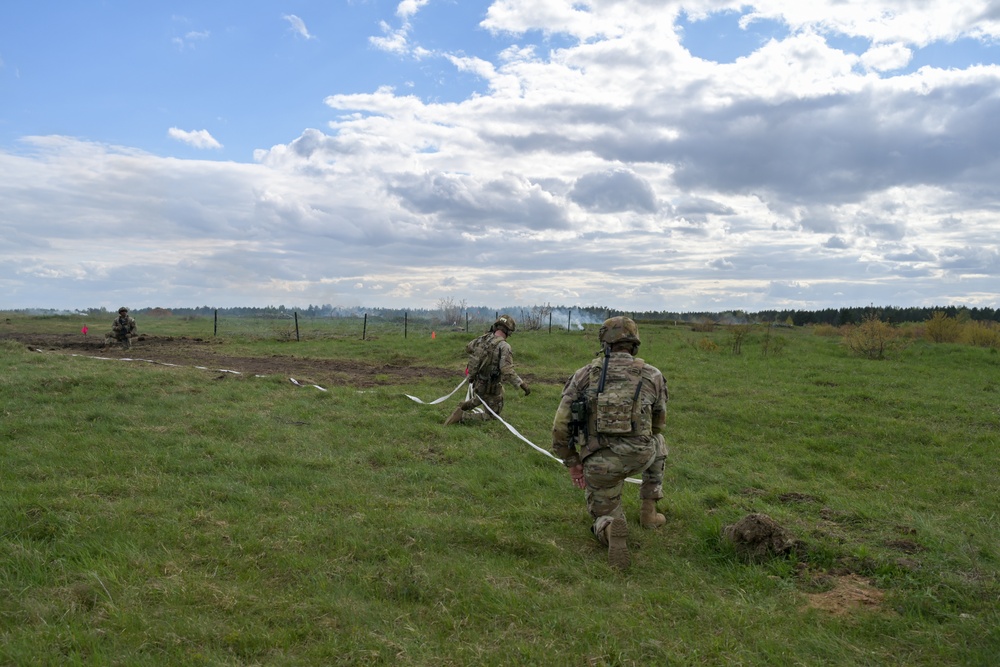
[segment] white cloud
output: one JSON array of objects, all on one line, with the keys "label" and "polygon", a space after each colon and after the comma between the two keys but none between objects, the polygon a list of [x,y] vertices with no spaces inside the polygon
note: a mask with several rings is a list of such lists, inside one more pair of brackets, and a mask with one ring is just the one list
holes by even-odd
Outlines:
[{"label": "white cloud", "polygon": [[[323,303],[332,295],[370,305],[434,306],[443,294],[475,304],[544,303],[561,298],[633,309],[812,308],[961,298],[996,305],[999,281],[1000,135],[993,129],[1000,112],[1000,66],[901,70],[923,44],[953,37],[999,33],[982,1],[905,3],[842,1],[684,2],[689,13],[740,10],[749,29],[762,17],[783,21],[791,32],[726,65],[695,58],[683,47],[674,24],[680,5],[644,0],[601,2],[496,0],[482,23],[504,47],[493,54],[424,49],[417,15],[427,2],[401,2],[373,46],[483,81],[487,89],[445,102],[388,74],[357,95],[335,90],[326,98],[330,123],[255,152],[255,164],[172,159],[65,137],[32,138],[24,152],[0,150],[0,195],[6,207],[0,226],[0,284],[13,305],[78,305],[82,293],[137,303],[113,278],[121,269],[154,286],[161,305]],[[198,148],[221,148],[208,131],[171,128],[168,136]],[[862,56],[835,46],[843,35],[874,43]]]},{"label": "white cloud", "polygon": [[171,40],[178,49],[182,51],[186,49],[192,49],[196,48],[198,42],[209,39],[210,35],[210,31],[188,31],[183,36],[175,37]]},{"label": "white cloud", "polygon": [[861,57],[862,64],[869,70],[881,71],[889,71],[903,68],[911,61],[912,51],[903,45],[897,44],[885,44],[874,46],[866,51]]},{"label": "white cloud", "polygon": [[427,5],[429,0],[402,0],[397,7],[396,14],[405,21],[409,21],[420,9]]},{"label": "white cloud", "polygon": [[411,47],[408,36],[412,28],[411,20],[430,0],[404,0],[397,5],[396,14],[401,20],[401,25],[397,28],[393,28],[388,22],[380,21],[379,26],[384,36],[369,36],[369,42],[376,48],[384,51],[401,55],[409,53],[421,58],[429,53],[421,47]]},{"label": "white cloud", "polygon": [[615,169],[602,172],[593,172],[581,175],[574,184],[569,194],[570,199],[586,209],[597,212],[608,213],[631,211],[654,212],[657,208],[655,194],[649,184],[630,170]]},{"label": "white cloud", "polygon": [[303,20],[299,17],[293,14],[286,14],[281,17],[288,22],[295,33],[308,40],[310,39],[314,39],[314,35],[310,34]]},{"label": "white cloud", "polygon": [[196,148],[203,149],[219,149],[223,146],[206,130],[186,131],[172,126],[168,131],[168,136]]},{"label": "white cloud", "polygon": [[374,36],[369,37],[369,41],[372,45],[381,50],[392,53],[403,54],[409,50],[409,46],[407,36],[409,29],[408,25],[395,29],[384,21],[380,21],[380,27],[383,33],[382,37]]}]

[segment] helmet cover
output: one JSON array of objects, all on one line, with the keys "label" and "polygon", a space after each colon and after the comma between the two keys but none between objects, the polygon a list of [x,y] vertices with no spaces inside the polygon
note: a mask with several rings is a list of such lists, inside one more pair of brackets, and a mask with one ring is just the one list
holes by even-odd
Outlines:
[{"label": "helmet cover", "polygon": [[503,327],[509,333],[514,333],[516,329],[516,321],[510,316],[505,314],[498,317],[492,328],[494,331],[498,328]]},{"label": "helmet cover", "polygon": [[599,331],[599,341],[606,345],[613,345],[617,343],[632,343],[636,345],[640,344],[640,340],[636,323],[630,318],[623,316],[617,316],[605,320]]}]

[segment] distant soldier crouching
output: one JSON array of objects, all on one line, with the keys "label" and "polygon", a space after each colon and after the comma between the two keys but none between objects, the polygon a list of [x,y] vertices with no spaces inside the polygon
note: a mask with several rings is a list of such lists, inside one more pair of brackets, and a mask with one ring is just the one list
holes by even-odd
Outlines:
[{"label": "distant soldier crouching", "polygon": [[123,306],[118,311],[118,317],[113,321],[111,333],[105,335],[104,345],[107,347],[117,343],[122,345],[125,349],[130,349],[132,345],[131,339],[137,335],[137,327],[135,319],[128,314],[128,308]]},{"label": "distant soldier crouching", "polygon": [[512,351],[507,339],[516,329],[516,324],[513,318],[505,314],[500,316],[487,332],[466,345],[466,352],[469,356],[467,370],[469,382],[474,391],[473,397],[462,402],[445,421],[445,426],[467,421],[486,421],[494,419],[493,414],[480,407],[485,403],[495,415],[500,415],[504,406],[504,383],[509,383],[523,391],[525,396],[530,394],[530,386],[515,372]]}]

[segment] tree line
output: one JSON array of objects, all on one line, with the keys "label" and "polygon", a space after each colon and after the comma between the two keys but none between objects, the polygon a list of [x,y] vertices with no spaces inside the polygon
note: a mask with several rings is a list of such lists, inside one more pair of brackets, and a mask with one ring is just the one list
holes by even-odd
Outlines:
[{"label": "tree line", "polygon": [[[486,321],[500,312],[543,320],[553,313],[572,313],[574,322],[596,323],[615,315],[628,315],[638,320],[648,321],[711,322],[722,324],[775,323],[799,326],[825,324],[835,326],[859,324],[873,316],[890,324],[929,321],[937,312],[960,321],[1000,321],[1000,309],[985,307],[947,306],[914,307],[876,306],[829,308],[817,310],[777,309],[754,311],[735,310],[686,312],[672,311],[624,311],[603,306],[545,306],[496,308],[481,306],[468,306],[463,302],[442,301],[436,309],[342,307],[328,304],[299,307],[274,306],[221,308],[209,306],[172,308],[138,308],[131,311],[137,315],[206,316],[271,318],[282,319],[296,316],[309,318],[332,317],[375,317],[389,321],[403,321],[405,317],[463,321],[467,316],[476,321]],[[77,314],[95,317],[115,314],[103,307],[72,311],[49,309],[15,309],[8,312],[38,315]]]}]

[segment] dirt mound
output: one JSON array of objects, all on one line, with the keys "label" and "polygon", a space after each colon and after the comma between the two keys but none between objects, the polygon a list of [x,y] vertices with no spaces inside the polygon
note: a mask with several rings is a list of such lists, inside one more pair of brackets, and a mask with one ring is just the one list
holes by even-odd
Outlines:
[{"label": "dirt mound", "polygon": [[440,378],[456,383],[462,378],[459,372],[433,367],[369,363],[351,359],[321,359],[279,355],[267,357],[248,357],[228,355],[223,352],[221,344],[212,340],[182,337],[139,335],[130,351],[115,347],[103,348],[103,336],[88,336],[80,334],[7,334],[0,335],[1,339],[16,340],[33,349],[49,352],[118,359],[138,359],[167,364],[205,368],[211,370],[227,370],[249,375],[277,375],[295,379],[299,382],[324,386],[344,386],[361,387],[407,385],[421,379]]},{"label": "dirt mound", "polygon": [[736,523],[723,528],[723,537],[732,543],[740,556],[752,561],[759,562],[773,557],[786,555],[796,550],[800,544],[792,535],[770,517],[764,514],[749,514]]}]

